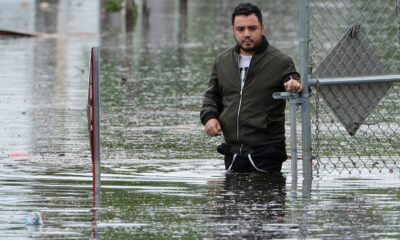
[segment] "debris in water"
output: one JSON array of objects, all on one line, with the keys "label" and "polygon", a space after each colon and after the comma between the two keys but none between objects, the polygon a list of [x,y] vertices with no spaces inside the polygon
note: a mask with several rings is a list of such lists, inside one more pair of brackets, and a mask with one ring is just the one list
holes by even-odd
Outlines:
[{"label": "debris in water", "polygon": [[26,154],[22,152],[12,152],[14,153],[9,153],[8,156],[12,158],[16,158],[26,156]]},{"label": "debris in water", "polygon": [[0,157],[7,157],[16,158],[26,156],[27,154],[22,152],[18,152],[8,153],[1,151],[0,152]]},{"label": "debris in water", "polygon": [[43,225],[43,223],[41,215],[39,212],[35,212],[31,213],[27,216],[25,217],[24,222],[25,225]]}]

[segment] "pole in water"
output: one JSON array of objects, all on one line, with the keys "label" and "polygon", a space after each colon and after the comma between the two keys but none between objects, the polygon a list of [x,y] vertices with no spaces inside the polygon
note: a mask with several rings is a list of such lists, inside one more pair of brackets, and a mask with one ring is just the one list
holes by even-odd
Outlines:
[{"label": "pole in water", "polygon": [[91,50],[89,73],[88,96],[88,104],[87,108],[88,116],[88,124],[90,136],[90,144],[92,164],[92,177],[93,207],[98,209],[101,205],[101,199],[100,195],[101,185],[101,179],[100,156],[100,113],[99,115],[100,103],[99,99],[100,97],[100,83],[99,78],[100,68],[100,51],[99,47],[93,47]]}]

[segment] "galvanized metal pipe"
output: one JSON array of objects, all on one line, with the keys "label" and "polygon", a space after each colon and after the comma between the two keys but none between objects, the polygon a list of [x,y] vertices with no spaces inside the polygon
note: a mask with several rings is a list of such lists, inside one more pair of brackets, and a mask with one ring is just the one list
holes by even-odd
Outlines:
[{"label": "galvanized metal pipe", "polygon": [[313,86],[317,85],[321,86],[326,85],[350,84],[357,84],[378,83],[385,83],[396,82],[400,82],[400,75],[380,75],[378,76],[370,76],[350,77],[332,78],[328,78],[310,79],[309,82],[309,86]]},{"label": "galvanized metal pipe", "polygon": [[295,100],[296,99],[292,99],[288,102],[290,102],[290,117],[291,129],[290,133],[291,143],[291,169],[292,183],[291,181],[292,186],[292,190],[295,191],[297,188],[298,175],[297,158],[297,127],[296,120],[297,102],[293,100]]},{"label": "galvanized metal pipe", "polygon": [[311,125],[310,121],[309,80],[309,16],[308,7],[309,5],[308,0],[299,0],[299,45],[300,67],[301,81],[304,89],[301,94],[303,100],[301,104],[302,133],[302,138],[303,170],[303,191],[310,193],[311,189],[304,189],[310,187],[311,188],[312,172],[312,167],[311,163],[312,159],[311,148]]}]

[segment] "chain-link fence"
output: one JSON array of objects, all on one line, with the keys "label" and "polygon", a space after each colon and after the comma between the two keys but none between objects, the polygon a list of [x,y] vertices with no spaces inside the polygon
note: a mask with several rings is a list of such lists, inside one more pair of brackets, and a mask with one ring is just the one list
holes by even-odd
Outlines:
[{"label": "chain-link fence", "polygon": [[342,172],[365,171],[399,171],[400,165],[400,85],[397,81],[400,68],[400,53],[399,49],[400,1],[392,0],[376,0],[372,1],[358,0],[309,0],[309,34],[311,40],[309,44],[309,56],[313,96],[311,98],[311,112],[312,152],[316,158],[313,162],[315,171]]}]

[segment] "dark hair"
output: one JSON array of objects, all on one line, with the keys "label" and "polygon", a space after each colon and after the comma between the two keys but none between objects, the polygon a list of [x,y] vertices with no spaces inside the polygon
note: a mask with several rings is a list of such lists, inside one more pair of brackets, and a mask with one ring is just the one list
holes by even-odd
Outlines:
[{"label": "dark hair", "polygon": [[234,21],[236,16],[243,15],[248,16],[254,13],[257,17],[261,25],[263,24],[262,15],[262,14],[259,8],[255,5],[251,3],[242,3],[235,7],[235,8],[232,14],[231,22],[232,20],[232,26],[234,25]]}]

